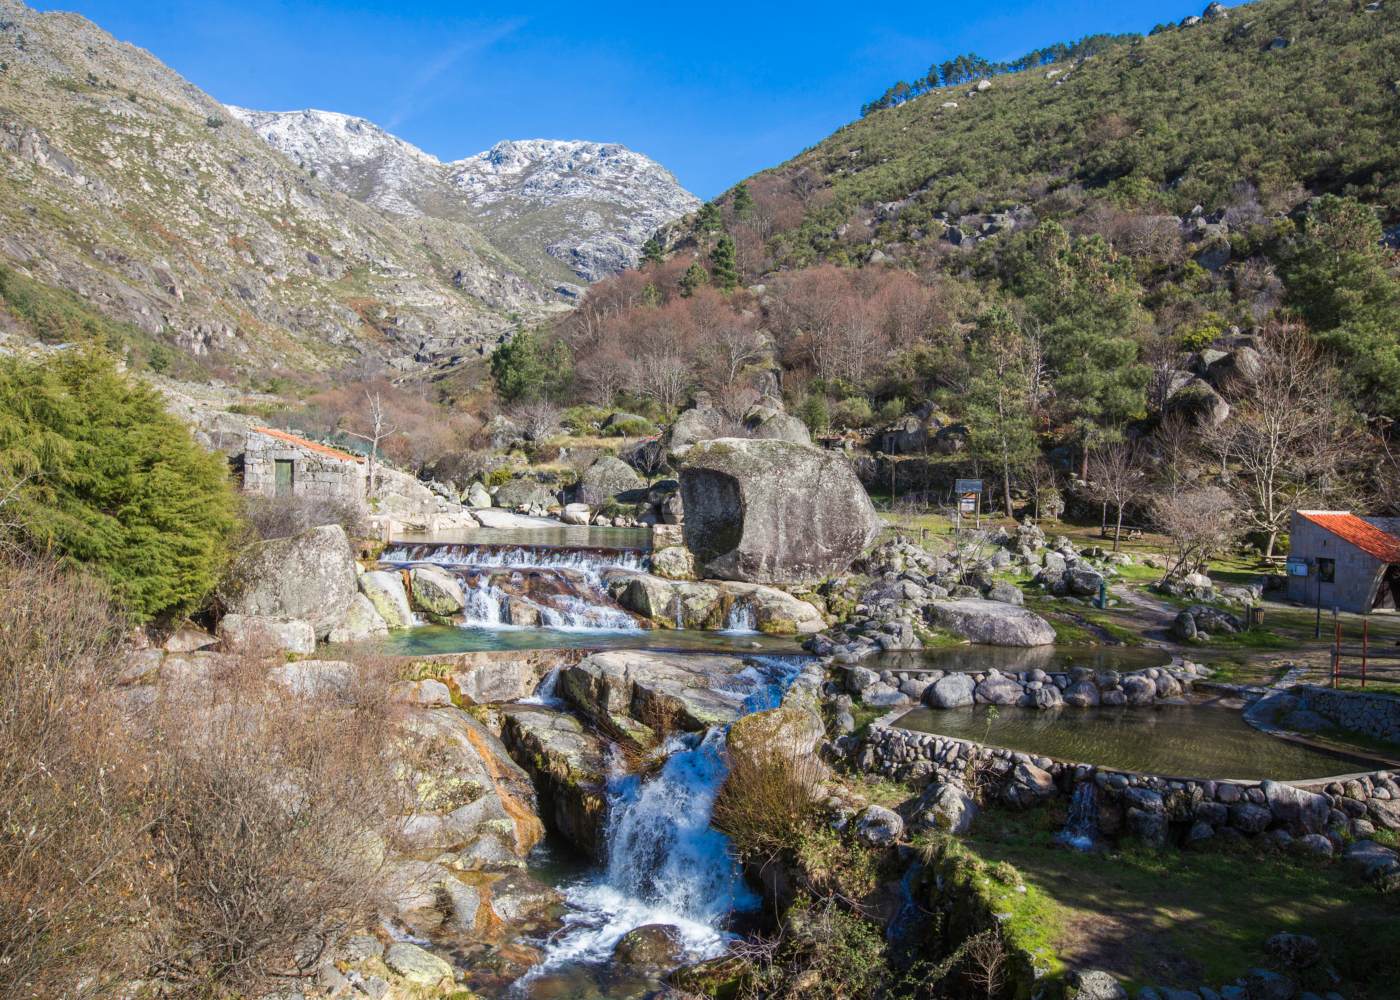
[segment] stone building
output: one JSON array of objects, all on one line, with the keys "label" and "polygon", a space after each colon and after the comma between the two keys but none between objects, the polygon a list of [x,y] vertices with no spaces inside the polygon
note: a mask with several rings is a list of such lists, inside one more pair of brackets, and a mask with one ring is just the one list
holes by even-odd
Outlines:
[{"label": "stone building", "polygon": [[1400,601],[1400,518],[1362,517],[1349,512],[1295,511],[1291,518],[1287,587],[1288,599],[1304,604],[1362,614],[1383,609],[1395,610]]},{"label": "stone building", "polygon": [[364,502],[366,494],[366,463],[364,458],[286,432],[265,427],[256,427],[247,432],[241,455],[233,455],[234,471],[241,477],[243,492],[268,497],[289,495],[358,504]]}]

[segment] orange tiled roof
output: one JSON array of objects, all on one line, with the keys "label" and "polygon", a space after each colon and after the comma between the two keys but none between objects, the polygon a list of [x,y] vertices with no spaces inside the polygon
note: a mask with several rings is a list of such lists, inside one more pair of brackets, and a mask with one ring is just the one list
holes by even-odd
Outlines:
[{"label": "orange tiled roof", "polygon": [[1332,513],[1299,511],[1300,515],[1365,552],[1386,563],[1400,563],[1400,539],[1351,513]]},{"label": "orange tiled roof", "polygon": [[364,462],[364,457],[336,449],[301,437],[287,432],[265,427],[255,427],[254,431],[327,456],[346,461]]}]

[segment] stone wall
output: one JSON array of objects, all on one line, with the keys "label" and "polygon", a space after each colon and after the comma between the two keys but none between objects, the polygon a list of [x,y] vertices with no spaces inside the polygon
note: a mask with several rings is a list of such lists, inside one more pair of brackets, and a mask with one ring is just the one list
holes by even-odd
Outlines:
[{"label": "stone wall", "polygon": [[1115,770],[987,746],[969,741],[899,729],[882,720],[872,724],[853,754],[855,766],[863,772],[920,784],[949,782],[976,788],[984,796],[1020,808],[1061,797],[1070,798],[1084,781],[1091,782],[1099,832],[1106,835],[1132,834],[1152,844],[1178,843],[1185,845],[1208,839],[1266,835],[1283,844],[1294,842],[1308,850],[1330,855],[1348,838],[1367,839],[1379,828],[1400,831],[1400,787],[1393,772],[1382,771],[1300,783],[1172,778]]},{"label": "stone wall", "polygon": [[1207,671],[1188,660],[1168,666],[1147,668],[1131,672],[1075,667],[1061,673],[1036,669],[1017,672],[993,670],[974,672],[946,672],[939,670],[893,670],[875,671],[859,665],[844,667],[846,689],[867,705],[890,707],[921,703],[933,708],[948,709],[977,704],[1010,705],[1050,710],[1066,705],[1081,707],[1134,705],[1139,706],[1180,700]]},{"label": "stone wall", "polygon": [[356,505],[364,502],[366,470],[363,462],[347,457],[341,457],[331,449],[307,447],[272,435],[255,431],[248,433],[242,457],[243,492],[272,498],[276,493],[276,463],[280,460],[293,462],[293,496],[329,500]]},{"label": "stone wall", "polygon": [[1297,709],[1314,712],[1338,727],[1379,739],[1400,743],[1400,697],[1386,693],[1345,691],[1313,686],[1300,686],[1290,689],[1290,693],[1297,697]]}]

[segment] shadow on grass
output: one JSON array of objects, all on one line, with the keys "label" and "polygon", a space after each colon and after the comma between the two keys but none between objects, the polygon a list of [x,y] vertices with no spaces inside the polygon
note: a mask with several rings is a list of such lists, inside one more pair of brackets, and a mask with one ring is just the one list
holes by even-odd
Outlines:
[{"label": "shadow on grass", "polygon": [[1313,935],[1322,944],[1328,960],[1310,971],[1284,970],[1306,989],[1332,990],[1321,968],[1330,962],[1344,981],[1341,992],[1354,1000],[1393,998],[1400,975],[1400,895],[1382,896],[1352,880],[1339,862],[1298,858],[1248,847],[1185,852],[1129,846],[1103,853],[1078,853],[1059,846],[1052,839],[1064,820],[1063,808],[1049,807],[1023,814],[992,812],[982,815],[967,844],[988,860],[1008,860],[1056,903],[1056,948],[1071,966],[1101,968],[1135,984],[1192,988],[1230,983],[1251,968],[1273,965],[1264,945],[1269,936],[1282,930]]}]

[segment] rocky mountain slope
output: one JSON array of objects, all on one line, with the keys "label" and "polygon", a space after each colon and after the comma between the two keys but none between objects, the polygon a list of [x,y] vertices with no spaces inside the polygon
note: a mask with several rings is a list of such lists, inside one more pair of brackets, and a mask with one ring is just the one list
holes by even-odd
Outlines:
[{"label": "rocky mountain slope", "polygon": [[[621,265],[654,225],[674,217],[691,203],[680,189],[640,213],[623,204],[641,190],[616,179],[641,173],[675,182],[657,166],[617,147],[579,146],[574,156],[546,160],[564,173],[549,183],[538,170],[517,169],[511,156],[447,166],[363,122],[307,134],[296,121],[281,123],[291,161],[209,96],[140,49],[118,41],[81,16],[36,12],[17,0],[0,0],[0,267],[19,277],[0,284],[5,326],[38,335],[40,326],[2,288],[22,288],[29,303],[88,302],[125,331],[139,333],[147,357],[175,349],[212,372],[332,371],[361,359],[378,359],[406,371],[483,354],[515,328],[568,306],[578,275],[559,260],[577,252],[602,274],[602,247]],[[495,182],[511,163],[514,177],[537,181],[556,201]],[[497,196],[478,211],[453,184],[460,174],[464,190],[485,187]],[[487,239],[477,226],[478,218],[522,220]],[[340,162],[360,164],[356,172],[321,165],[322,151],[333,147]],[[598,173],[594,166],[610,157],[628,164],[628,170]],[[540,246],[508,237],[528,229]],[[527,259],[513,257],[510,246],[524,247]]]},{"label": "rocky mountain slope", "polygon": [[274,147],[334,188],[377,207],[406,216],[472,224],[507,255],[526,264],[548,282],[593,281],[636,264],[642,243],[660,226],[693,211],[699,204],[659,163],[617,144],[551,140],[505,141],[466,159],[444,163],[366,120],[328,111],[266,112],[230,107],[228,112],[252,128]]}]

